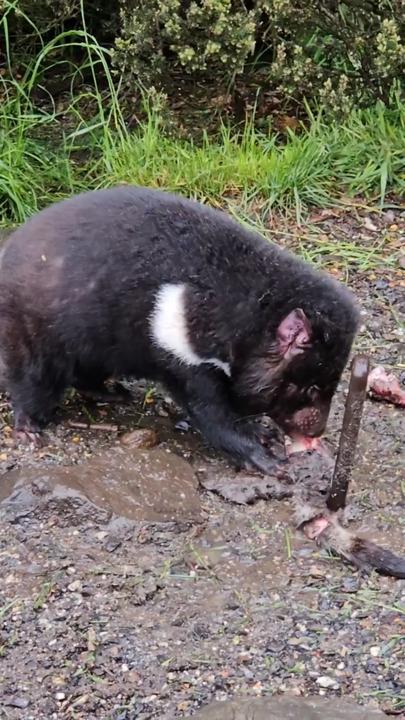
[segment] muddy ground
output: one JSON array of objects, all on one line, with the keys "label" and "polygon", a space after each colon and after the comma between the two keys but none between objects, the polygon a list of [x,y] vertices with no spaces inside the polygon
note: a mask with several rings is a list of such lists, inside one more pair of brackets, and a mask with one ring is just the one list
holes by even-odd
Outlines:
[{"label": "muddy ground", "polygon": [[[0,602],[0,717],[14,719],[89,718],[120,720],[187,717],[212,700],[272,694],[342,696],[404,718],[404,582],[372,575],[367,577],[315,547],[292,528],[291,501],[260,501],[246,506],[228,502],[200,487],[193,471],[234,477],[235,471],[202,444],[201,439],[181,422],[181,416],[158,388],[155,393],[144,383],[136,384],[133,405],[113,407],[86,403],[78,395],[68,398],[60,414],[61,423],[49,431],[49,443],[44,449],[14,448],[10,436],[10,415],[6,400],[2,400],[0,542],[1,573]],[[404,308],[404,257],[400,255],[402,216],[396,208],[379,214],[360,207],[349,212],[315,213],[306,229],[277,224],[275,238],[318,259],[356,290],[364,309],[364,325],[356,347],[369,352],[373,362],[391,366],[403,380],[404,364],[400,318]],[[386,404],[367,401],[350,498],[353,522],[380,543],[404,554],[404,520],[403,411]],[[158,447],[140,452],[120,442],[123,432],[149,426],[157,431]],[[329,442],[335,447],[347,384],[347,372],[333,405],[328,434]],[[93,423],[94,429],[71,427],[69,423]],[[322,256],[322,243],[333,247]]]}]

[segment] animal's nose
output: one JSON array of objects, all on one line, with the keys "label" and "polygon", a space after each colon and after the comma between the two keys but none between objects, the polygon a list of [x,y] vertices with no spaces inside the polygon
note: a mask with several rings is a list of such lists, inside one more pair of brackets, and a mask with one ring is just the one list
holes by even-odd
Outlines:
[{"label": "animal's nose", "polygon": [[293,425],[303,434],[310,437],[318,437],[324,432],[327,418],[318,408],[312,407],[306,407],[296,412],[293,417]]}]

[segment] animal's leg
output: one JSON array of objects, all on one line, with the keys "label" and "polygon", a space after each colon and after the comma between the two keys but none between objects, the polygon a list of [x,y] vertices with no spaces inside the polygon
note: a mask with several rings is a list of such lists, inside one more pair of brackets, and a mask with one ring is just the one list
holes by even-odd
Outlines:
[{"label": "animal's leg", "polygon": [[261,441],[262,433],[251,425],[241,422],[241,418],[234,411],[230,400],[226,383],[222,378],[220,371],[200,367],[186,372],[182,378],[178,377],[170,379],[167,383],[168,387],[181,404],[187,409],[193,423],[200,431],[209,444],[231,457],[238,465],[252,466],[266,474],[273,473],[282,460],[272,454],[271,447],[264,447]]},{"label": "animal's leg", "polygon": [[18,367],[14,367],[7,380],[7,391],[10,396],[14,414],[14,434],[18,440],[29,440],[41,445],[41,430],[51,419],[57,405],[67,384],[64,378],[64,372],[46,362],[42,363],[40,359],[31,359],[29,364]]}]

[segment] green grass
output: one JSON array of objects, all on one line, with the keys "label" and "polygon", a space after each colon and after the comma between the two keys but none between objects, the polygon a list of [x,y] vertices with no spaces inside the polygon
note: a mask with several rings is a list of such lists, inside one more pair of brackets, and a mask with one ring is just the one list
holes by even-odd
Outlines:
[{"label": "green grass", "polygon": [[343,194],[353,196],[361,194],[383,203],[388,189],[400,193],[404,190],[403,163],[403,139],[405,131],[405,118],[404,109],[399,102],[397,108],[389,110],[381,105],[369,110],[353,112],[343,125],[325,123],[321,114],[298,133],[290,132],[282,143],[276,134],[268,135],[258,132],[250,121],[240,133],[224,126],[216,137],[204,137],[200,144],[166,135],[157,115],[151,110],[146,121],[133,133],[123,133],[115,138],[113,134],[105,135],[98,150],[101,158],[99,184],[104,186],[124,182],[170,189],[201,200],[219,204],[236,197],[242,207],[258,201],[263,213],[276,209],[293,210],[299,219],[310,206],[324,207],[338,201]]},{"label": "green grass", "polygon": [[32,108],[22,107],[21,98],[17,96],[0,106],[0,220],[3,224],[18,223],[54,199],[68,194],[76,189],[70,179],[71,167],[69,157],[62,148],[55,150],[44,139],[40,139],[41,131],[55,122],[51,115],[42,116]]},{"label": "green grass", "polygon": [[[389,108],[381,104],[367,110],[355,111],[342,123],[326,121],[321,110],[316,117],[309,112],[309,125],[280,138],[276,133],[263,133],[256,129],[252,121],[247,121],[241,130],[224,125],[214,137],[205,135],[197,142],[177,136],[165,128],[160,108],[144,95],[134,113],[143,119],[132,132],[126,127],[118,98],[119,81],[109,71],[108,54],[87,31],[83,17],[83,30],[62,33],[42,48],[38,56],[29,61],[17,80],[13,73],[6,12],[0,22],[0,41],[6,49],[8,72],[0,76],[0,224],[17,224],[42,207],[62,197],[87,189],[130,183],[168,189],[218,205],[236,204],[242,214],[253,206],[259,207],[262,220],[268,213],[279,210],[294,213],[300,221],[311,206],[324,207],[338,202],[344,196],[363,195],[382,206],[388,192],[404,193],[403,157],[405,129],[404,107],[397,96]],[[37,92],[51,71],[70,75],[72,92],[63,110],[57,110],[56,98],[48,97],[48,102],[38,107]],[[71,59],[73,50],[81,53],[81,65],[74,67]],[[85,71],[90,78],[85,91],[78,81]]]},{"label": "green grass", "polygon": [[[204,137],[201,143],[174,137],[166,132],[157,113],[150,108],[147,118],[132,133],[103,116],[87,123],[71,104],[70,113],[77,120],[77,128],[65,135],[58,146],[45,141],[46,131],[54,131],[55,136],[63,136],[63,126],[56,114],[39,115],[32,106],[22,108],[18,97],[0,108],[0,210],[3,223],[18,222],[52,200],[86,189],[129,183],[168,189],[215,204],[223,204],[236,199],[242,208],[258,202],[264,216],[272,210],[293,211],[300,220],[310,206],[324,207],[338,202],[342,195],[350,196],[363,195],[383,205],[387,191],[403,194],[404,180],[402,172],[405,127],[403,107],[387,110],[382,106],[352,113],[343,125],[329,125],[320,116],[298,134],[290,133],[282,143],[277,135],[263,135],[248,122],[241,133],[224,126],[216,137]],[[78,147],[82,150],[85,160],[78,164],[76,157]]]}]

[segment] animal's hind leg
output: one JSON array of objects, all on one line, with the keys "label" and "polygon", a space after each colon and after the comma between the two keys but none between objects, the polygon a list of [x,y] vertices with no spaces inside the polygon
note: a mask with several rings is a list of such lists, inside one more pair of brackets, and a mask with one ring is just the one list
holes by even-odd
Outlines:
[{"label": "animal's hind leg", "polygon": [[85,368],[81,367],[76,369],[73,385],[76,390],[85,397],[96,402],[113,402],[122,403],[129,402],[131,398],[130,392],[123,387],[119,382],[113,382],[112,390],[108,390],[104,383],[110,378],[108,374],[96,367],[91,368],[87,367]]},{"label": "animal's hind leg", "polygon": [[32,364],[27,368],[13,369],[13,374],[7,384],[7,390],[10,396],[14,414],[14,434],[17,440],[23,441],[27,440],[32,441],[36,444],[42,444],[41,435],[42,428],[50,421],[67,383],[66,383],[62,374],[39,365]]}]

